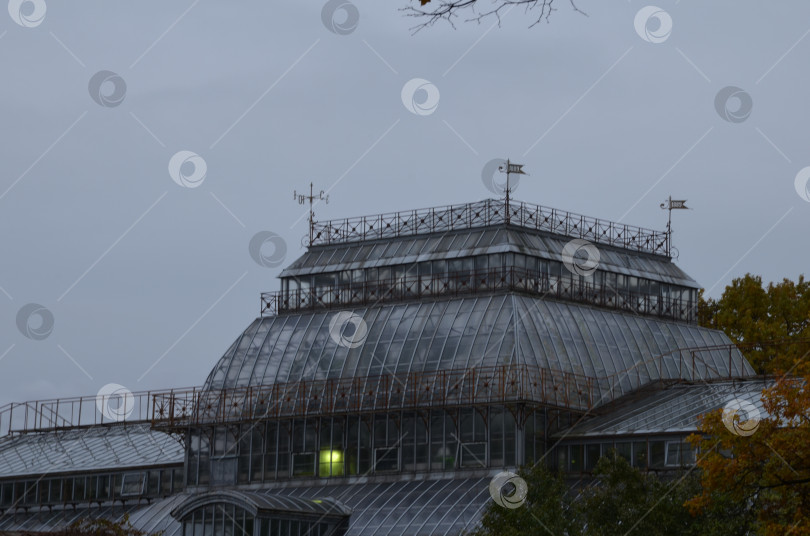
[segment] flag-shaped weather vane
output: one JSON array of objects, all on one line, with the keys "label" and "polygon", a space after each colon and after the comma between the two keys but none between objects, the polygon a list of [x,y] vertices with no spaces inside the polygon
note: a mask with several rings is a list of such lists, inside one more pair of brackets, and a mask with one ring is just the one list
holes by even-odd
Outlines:
[{"label": "flag-shaped weather vane", "polygon": [[667,253],[671,254],[672,245],[671,240],[671,236],[672,232],[671,227],[671,220],[672,210],[683,209],[690,209],[685,204],[687,200],[673,200],[670,195],[667,200],[660,204],[660,209],[668,210],[667,235]]},{"label": "flag-shaped weather vane", "polygon": [[524,164],[518,164],[512,163],[507,158],[506,162],[498,167],[499,171],[506,174],[505,199],[505,209],[506,207],[505,220],[507,224],[509,224],[511,215],[510,202],[510,195],[511,191],[510,180],[510,174],[514,174],[529,175],[522,169]]}]

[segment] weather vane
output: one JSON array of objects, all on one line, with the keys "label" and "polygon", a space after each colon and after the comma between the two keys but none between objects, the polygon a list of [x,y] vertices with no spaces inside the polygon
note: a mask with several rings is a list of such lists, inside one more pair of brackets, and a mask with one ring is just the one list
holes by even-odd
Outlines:
[{"label": "weather vane", "polygon": [[685,204],[687,200],[673,200],[670,195],[667,200],[659,205],[661,209],[668,210],[667,237],[667,252],[670,253],[672,248],[671,237],[672,230],[671,229],[671,217],[673,209],[690,209]]},{"label": "weather vane", "polygon": [[313,184],[311,181],[309,195],[303,193],[299,193],[294,190],[294,200],[298,200],[298,204],[303,205],[309,202],[309,245],[313,245],[314,233],[314,227],[315,223],[313,205],[314,201],[323,201],[328,204],[329,196],[322,189],[316,194],[314,193]]},{"label": "weather vane", "polygon": [[506,214],[505,215],[505,221],[508,225],[511,219],[510,200],[511,187],[510,182],[510,174],[514,174],[529,175],[523,171],[523,164],[516,164],[512,163],[507,158],[506,162],[498,167],[499,171],[506,174],[505,201]]}]

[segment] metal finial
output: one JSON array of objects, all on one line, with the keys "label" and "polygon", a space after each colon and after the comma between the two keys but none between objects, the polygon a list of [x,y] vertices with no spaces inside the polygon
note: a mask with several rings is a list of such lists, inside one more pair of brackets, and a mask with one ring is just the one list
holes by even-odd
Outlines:
[{"label": "metal finial", "polygon": [[509,224],[511,219],[510,198],[511,191],[510,178],[510,174],[517,174],[528,175],[523,170],[523,164],[512,164],[508,158],[505,165],[498,166],[499,171],[506,174],[505,203],[506,214],[505,215],[505,223]]},{"label": "metal finial", "polygon": [[309,195],[295,191],[294,192],[294,200],[297,200],[300,205],[303,205],[309,202],[309,215],[308,219],[309,223],[309,245],[312,246],[314,236],[315,216],[313,208],[314,201],[323,201],[328,204],[329,196],[322,189],[315,195],[313,183],[311,181]]}]

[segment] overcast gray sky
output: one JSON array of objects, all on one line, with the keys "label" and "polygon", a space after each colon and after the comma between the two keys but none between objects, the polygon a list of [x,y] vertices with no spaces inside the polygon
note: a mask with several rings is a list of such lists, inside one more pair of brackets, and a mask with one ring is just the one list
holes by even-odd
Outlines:
[{"label": "overcast gray sky", "polygon": [[[481,181],[481,169],[491,158],[510,157],[530,171],[515,193],[522,200],[663,230],[667,217],[658,204],[669,195],[687,199],[692,211],[674,212],[674,242],[680,253],[678,264],[717,297],[732,278],[751,272],[770,280],[796,277],[807,269],[810,209],[794,179],[810,163],[808,85],[810,2],[771,3],[731,0],[701,3],[659,0],[659,10],[644,10],[639,32],[633,22],[646,2],[578,0],[587,17],[575,13],[561,0],[549,23],[534,26],[518,7],[506,14],[499,29],[491,19],[480,24],[439,25],[411,36],[412,21],[398,11],[407,1],[351,0],[360,16],[356,28],[332,33],[322,21],[324,2],[92,1],[37,0],[37,5],[11,0],[9,14],[0,13],[0,111],[0,227],[0,402],[92,394],[111,381],[135,390],[199,385],[222,353],[259,312],[259,292],[278,289],[277,268],[261,267],[248,254],[248,242],[259,231],[274,231],[288,242],[285,265],[301,254],[305,209],[293,202],[292,192],[313,182],[330,193],[330,204],[316,208],[319,217],[326,219],[477,200],[491,196]],[[208,169],[200,181],[190,163],[180,168],[193,188],[180,186],[169,174],[169,160],[180,151],[197,153]],[[53,330],[38,336],[35,314],[27,338],[18,327],[19,312],[34,302],[53,314]],[[413,78],[428,80],[439,103],[424,103],[425,91],[414,96],[424,115],[412,113],[403,103],[402,88]],[[729,85],[742,89],[729,101],[725,120],[716,108],[716,94]],[[338,30],[352,22],[340,11],[335,18]]]}]

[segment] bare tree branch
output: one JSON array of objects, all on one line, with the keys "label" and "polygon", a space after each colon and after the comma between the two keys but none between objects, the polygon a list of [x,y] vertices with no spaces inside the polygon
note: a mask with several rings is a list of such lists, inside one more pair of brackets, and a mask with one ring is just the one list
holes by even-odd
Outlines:
[{"label": "bare tree branch", "polygon": [[[550,15],[558,9],[552,6],[556,0],[408,0],[414,4],[419,2],[419,6],[411,5],[400,9],[406,16],[418,18],[421,22],[411,28],[414,33],[431,26],[442,20],[446,21],[454,28],[458,17],[462,13],[470,15],[463,22],[476,22],[480,24],[484,19],[495,17],[500,25],[502,12],[504,14],[516,6],[524,6],[525,13],[533,15],[534,21],[530,24],[530,28],[543,21],[548,22]],[[588,15],[577,7],[574,0],[567,0],[574,11],[586,16]],[[487,1],[491,4],[483,9],[478,9]]]}]

